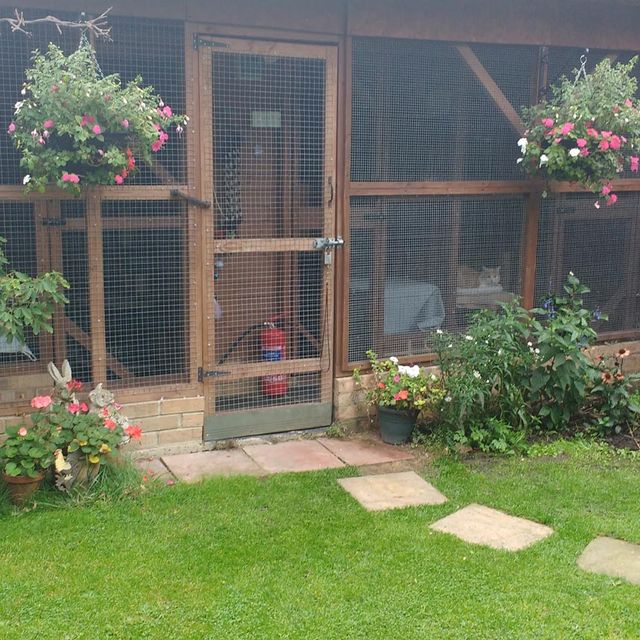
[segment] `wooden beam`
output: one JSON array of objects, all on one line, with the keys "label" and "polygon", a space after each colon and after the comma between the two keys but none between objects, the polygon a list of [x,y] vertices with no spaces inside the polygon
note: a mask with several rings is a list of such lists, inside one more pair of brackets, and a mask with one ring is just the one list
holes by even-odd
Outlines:
[{"label": "wooden beam", "polygon": [[250,363],[231,363],[223,365],[215,365],[214,370],[218,372],[214,379],[223,382],[228,382],[261,376],[313,372],[320,372],[326,363],[320,358],[301,358],[278,361],[276,362],[268,362],[262,361]]},{"label": "wooden beam", "polygon": [[496,105],[504,115],[518,134],[522,134],[525,128],[523,123],[517,112],[505,96],[502,91],[487,71],[470,47],[466,45],[454,45],[460,56],[483,86]]},{"label": "wooden beam", "polygon": [[288,252],[309,251],[314,251],[314,238],[264,238],[262,239],[239,239],[217,240],[213,241],[213,246],[215,254],[240,253]]},{"label": "wooden beam", "polygon": [[530,193],[527,203],[522,239],[521,286],[521,293],[524,307],[528,309],[534,307],[535,295],[536,266],[538,231],[541,205],[540,202],[540,193]]}]

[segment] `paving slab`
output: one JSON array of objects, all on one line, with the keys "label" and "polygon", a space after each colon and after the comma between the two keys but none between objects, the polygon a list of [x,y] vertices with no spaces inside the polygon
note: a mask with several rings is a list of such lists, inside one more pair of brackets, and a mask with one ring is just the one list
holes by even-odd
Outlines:
[{"label": "paving slab", "polygon": [[142,473],[146,476],[165,479],[171,477],[171,474],[168,469],[159,458],[142,458],[134,461],[134,463]]},{"label": "paving slab", "polygon": [[355,477],[339,479],[339,484],[347,491],[366,509],[370,511],[376,511],[422,505],[437,505],[446,502],[447,498],[434,487],[413,471]]},{"label": "paving slab", "polygon": [[635,544],[608,537],[598,537],[587,546],[578,560],[578,566],[586,571],[623,579],[633,584],[640,585],[640,545]]},{"label": "paving slab", "polygon": [[348,465],[355,466],[362,466],[392,462],[413,459],[414,457],[411,452],[395,446],[372,440],[356,439],[319,438],[318,441],[330,451]]},{"label": "paving slab", "polygon": [[226,449],[193,453],[164,456],[161,460],[177,478],[185,482],[196,482],[206,477],[219,476],[248,475],[263,475],[263,471],[253,460],[240,449]]},{"label": "paving slab", "polygon": [[325,469],[343,467],[344,463],[337,457],[315,440],[298,440],[264,445],[254,445],[243,447],[243,451],[258,465],[267,472],[272,473],[313,471]]},{"label": "paving slab", "polygon": [[488,546],[492,548],[513,551],[521,550],[545,538],[553,533],[553,528],[523,518],[512,516],[497,510],[479,504],[471,504],[430,525],[431,528],[437,531],[451,534],[467,542]]}]

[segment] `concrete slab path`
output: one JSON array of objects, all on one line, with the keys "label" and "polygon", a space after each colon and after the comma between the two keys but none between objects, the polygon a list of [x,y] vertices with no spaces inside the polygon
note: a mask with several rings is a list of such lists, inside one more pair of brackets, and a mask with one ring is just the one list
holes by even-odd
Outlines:
[{"label": "concrete slab path", "polygon": [[623,579],[633,584],[640,585],[640,545],[635,544],[608,537],[598,537],[587,546],[578,560],[578,566],[586,571]]},{"label": "concrete slab path", "polygon": [[259,466],[241,449],[229,449],[165,456],[162,459],[164,463],[179,480],[186,482],[196,482],[206,477],[215,476],[254,475],[264,475],[265,471]]}]

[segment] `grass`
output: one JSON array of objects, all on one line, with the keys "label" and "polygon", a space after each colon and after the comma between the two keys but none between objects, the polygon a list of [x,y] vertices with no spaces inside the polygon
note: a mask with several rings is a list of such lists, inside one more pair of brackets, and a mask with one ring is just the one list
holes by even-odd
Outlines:
[{"label": "grass", "polygon": [[[259,478],[215,479],[199,485],[162,487],[132,498],[109,501],[97,499],[87,506],[39,508],[25,513],[6,510],[0,518],[0,638],[23,639],[133,638],[166,639],[389,639],[638,638],[640,626],[639,587],[580,571],[574,562],[589,541],[600,533],[640,542],[640,463],[634,459],[564,454],[562,458],[482,459],[467,464],[446,458],[423,472],[450,499],[446,505],[376,513],[365,512],[336,484],[336,478],[358,473],[353,469]],[[452,537],[430,532],[427,524],[471,502],[479,502],[553,526],[555,535],[517,554],[468,545]]]}]

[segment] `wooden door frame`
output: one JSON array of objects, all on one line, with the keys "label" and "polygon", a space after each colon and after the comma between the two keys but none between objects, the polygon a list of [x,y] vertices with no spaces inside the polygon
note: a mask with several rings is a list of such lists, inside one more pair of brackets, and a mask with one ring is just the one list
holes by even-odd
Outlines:
[{"label": "wooden door frame", "polygon": [[[216,200],[210,172],[213,167],[215,152],[213,145],[213,87],[211,81],[213,55],[218,51],[234,53],[316,59],[325,60],[323,236],[336,236],[336,208],[338,104],[338,43],[293,42],[281,39],[271,40],[261,37],[218,34],[214,28],[203,29],[196,26],[190,36],[194,44],[194,61],[191,67],[197,70],[199,153],[200,169],[196,178],[198,198],[212,203]],[[318,358],[301,358],[266,364],[262,362],[214,367],[225,372],[224,381],[270,374],[316,372],[320,373],[321,402],[239,411],[224,415],[226,421],[217,420],[216,433],[205,424],[205,440],[234,436],[234,429],[254,417],[258,423],[254,431],[244,425],[243,434],[317,426],[331,421],[335,358],[333,351],[334,347],[336,266],[334,259],[332,264],[323,267],[321,298],[321,350]],[[231,239],[215,239],[214,216],[209,209],[203,216],[200,236],[202,255],[200,276],[202,283],[202,369],[213,368],[216,359],[213,267],[216,254],[258,251],[275,252],[314,251],[313,238]],[[215,417],[215,379],[202,378],[202,387],[205,400],[205,420]],[[207,48],[197,41],[201,37],[216,44]]]}]

